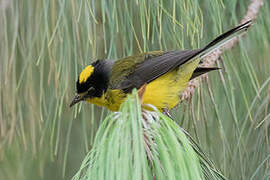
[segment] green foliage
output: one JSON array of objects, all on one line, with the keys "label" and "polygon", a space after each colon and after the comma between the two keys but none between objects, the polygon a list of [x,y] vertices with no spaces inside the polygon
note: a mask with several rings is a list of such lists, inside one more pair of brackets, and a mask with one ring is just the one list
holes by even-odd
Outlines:
[{"label": "green foliage", "polygon": [[[107,113],[104,109],[83,103],[72,109],[67,108],[74,94],[75,84],[79,71],[93,60],[99,58],[115,58],[133,54],[141,51],[183,49],[201,47],[222,32],[236,25],[245,14],[249,1],[225,0],[177,0],[167,1],[163,0],[151,1],[136,0],[132,1],[104,0],[96,1],[84,0],[56,0],[24,1],[12,0],[1,0],[0,5],[0,22],[1,26],[0,37],[0,85],[0,179],[69,179],[74,176],[87,152],[92,148],[97,130]],[[238,47],[224,54],[218,64],[223,70],[209,74],[209,83],[202,82],[200,87],[196,90],[194,98],[188,102],[183,103],[173,111],[173,119],[190,134],[206,154],[228,179],[269,179],[269,156],[270,152],[269,135],[269,123],[270,103],[269,87],[270,65],[269,61],[270,23],[270,2],[266,0],[254,25],[240,43]]]},{"label": "green foliage", "polygon": [[153,180],[153,176],[157,179],[188,179],[192,180],[207,179],[221,179],[217,172],[213,170],[205,159],[194,151],[189,141],[178,125],[161,113],[141,112],[140,103],[133,92],[133,98],[130,96],[126,102],[122,106],[120,112],[114,113],[107,116],[101,125],[96,135],[93,147],[84,160],[79,171],[72,180],[83,179],[149,179]]}]

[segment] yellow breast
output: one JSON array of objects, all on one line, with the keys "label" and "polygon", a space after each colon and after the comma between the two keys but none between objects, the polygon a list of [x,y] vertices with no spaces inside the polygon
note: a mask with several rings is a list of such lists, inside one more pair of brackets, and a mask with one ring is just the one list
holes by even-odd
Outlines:
[{"label": "yellow breast", "polygon": [[107,108],[112,111],[118,111],[120,107],[120,105],[124,102],[126,98],[126,94],[124,94],[121,90],[117,90],[117,89],[115,90],[109,90],[99,98],[87,98],[86,101],[93,104],[100,106],[103,106]]}]

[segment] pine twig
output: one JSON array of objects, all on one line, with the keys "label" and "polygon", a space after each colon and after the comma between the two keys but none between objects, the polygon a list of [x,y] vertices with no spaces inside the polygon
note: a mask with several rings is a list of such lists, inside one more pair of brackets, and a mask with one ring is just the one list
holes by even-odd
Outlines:
[{"label": "pine twig", "polygon": [[[205,57],[201,66],[206,67],[210,67],[214,65],[215,63],[221,56],[224,51],[229,50],[234,47],[238,43],[239,39],[239,37],[235,37],[220,48],[214,51],[206,57]],[[264,1],[265,0],[250,0],[250,3],[247,9],[246,15],[244,16],[240,22],[240,24],[242,24],[247,21],[250,20],[254,21],[256,19],[259,12],[260,7],[263,5]],[[182,93],[182,96],[181,101],[191,98],[194,93],[196,87],[197,88],[199,84],[199,83],[198,79],[194,79],[190,81],[186,90]],[[205,74],[204,77],[208,75],[206,74]]]}]

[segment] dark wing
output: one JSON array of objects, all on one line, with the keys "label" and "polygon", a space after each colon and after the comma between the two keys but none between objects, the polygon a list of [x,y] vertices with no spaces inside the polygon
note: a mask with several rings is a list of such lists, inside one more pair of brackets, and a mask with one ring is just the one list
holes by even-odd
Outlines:
[{"label": "dark wing", "polygon": [[[129,92],[134,88],[140,88],[143,84],[148,83],[149,83],[159,77],[171,70],[172,70],[178,67],[186,62],[196,55],[200,50],[185,50],[183,51],[172,51],[161,53],[163,54],[153,56],[151,52],[147,54],[144,54],[144,60],[132,67],[134,69],[129,74],[125,74],[125,77],[122,78],[120,82],[114,83],[116,82],[111,82],[111,84],[117,85],[113,88],[121,89],[125,91],[125,92]],[[114,67],[112,73],[113,75],[114,73]],[[122,59],[123,62],[126,59]],[[127,59],[126,61],[130,60],[131,59]],[[119,73],[119,68],[118,70],[118,75]]]}]

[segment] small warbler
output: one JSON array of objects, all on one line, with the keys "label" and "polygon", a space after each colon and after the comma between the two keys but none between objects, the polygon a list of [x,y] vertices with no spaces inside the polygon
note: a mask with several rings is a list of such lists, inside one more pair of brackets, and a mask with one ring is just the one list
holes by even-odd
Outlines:
[{"label": "small warbler", "polygon": [[101,59],[94,62],[83,69],[79,76],[76,84],[77,92],[73,101],[71,102],[70,107],[81,101],[86,101],[97,105],[106,107],[112,111],[118,111],[121,105],[125,100],[127,96],[134,88],[138,89],[144,85],[145,85],[145,89],[142,102],[143,105],[151,104],[161,111],[169,110],[174,107],[180,102],[181,94],[187,87],[189,81],[194,78],[210,71],[219,69],[215,67],[200,67],[201,59],[206,56],[214,50],[218,48],[228,41],[246,31],[251,24],[251,20],[234,28],[219,36],[211,42],[201,49],[174,51],[155,51],[143,53],[137,55],[125,57],[114,61]]}]

